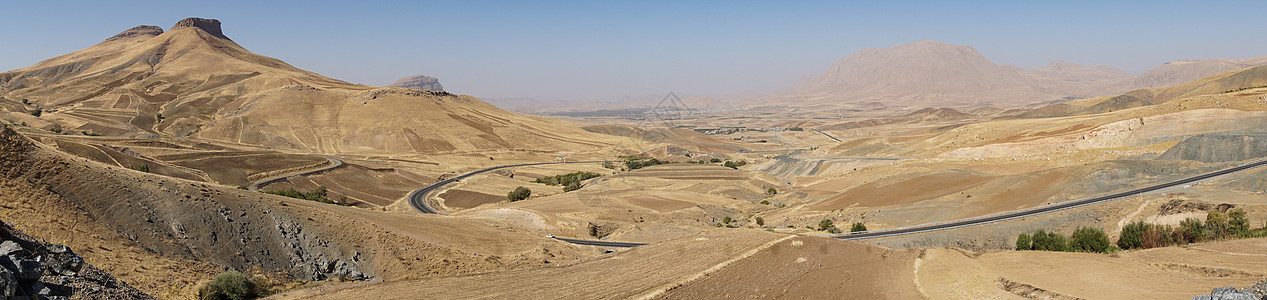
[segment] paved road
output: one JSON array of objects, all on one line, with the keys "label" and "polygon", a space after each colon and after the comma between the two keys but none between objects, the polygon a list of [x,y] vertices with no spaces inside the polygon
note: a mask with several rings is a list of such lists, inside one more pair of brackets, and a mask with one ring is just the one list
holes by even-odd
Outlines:
[{"label": "paved road", "polygon": [[[443,214],[430,206],[426,199],[433,193],[437,191],[445,185],[482,173],[500,169],[528,166],[581,163],[600,163],[608,161],[577,161],[575,162],[557,162],[531,163],[497,166],[474,171],[438,182],[414,191],[407,195],[409,203],[414,209],[421,213],[428,214]],[[616,242],[612,241],[592,240],[574,239],[551,236],[549,237],[562,241],[575,244],[608,247],[626,248],[644,245],[646,243]]]},{"label": "paved road", "polygon": [[935,231],[997,222],[1052,212],[1124,198],[1158,190],[1192,183],[1205,180],[1224,175],[1256,168],[1267,165],[1267,158],[1239,166],[1199,175],[1179,180],[1108,195],[1061,202],[1033,208],[999,213],[977,217],[887,229],[877,230],[851,234],[849,233],[832,235],[830,237],[847,240],[857,240]]},{"label": "paved road", "polygon": [[839,139],[824,132],[817,129],[810,129],[812,130],[819,133],[824,135],[837,142],[841,142],[843,141]]},{"label": "paved road", "polygon": [[274,181],[280,180],[292,176],[310,174],[336,168],[343,165],[342,161],[336,158],[328,156],[321,156],[329,160],[330,164],[327,166],[316,169],[293,173],[280,175],[262,179],[254,182],[249,185],[247,189],[251,191],[258,191],[263,186]]}]

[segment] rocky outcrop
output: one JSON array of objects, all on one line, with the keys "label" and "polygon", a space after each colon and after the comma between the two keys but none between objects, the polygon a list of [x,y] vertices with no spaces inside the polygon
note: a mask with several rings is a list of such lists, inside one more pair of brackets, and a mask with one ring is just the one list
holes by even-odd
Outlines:
[{"label": "rocky outcrop", "polygon": [[170,30],[174,30],[182,28],[191,27],[198,28],[216,37],[228,40],[231,40],[226,36],[224,35],[221,29],[221,21],[214,19],[208,19],[192,17],[178,21]]},{"label": "rocky outcrop", "polygon": [[107,41],[111,41],[123,39],[138,36],[156,36],[161,34],[165,31],[161,27],[157,26],[147,25],[140,25],[124,31],[106,40]]},{"label": "rocky outcrop", "polygon": [[30,299],[59,299],[78,298],[111,299],[155,299],[106,273],[84,262],[82,258],[64,245],[42,243],[0,221],[0,263],[0,299],[19,299],[23,297]]},{"label": "rocky outcrop", "polygon": [[444,91],[443,87],[440,83],[437,78],[423,75],[416,75],[402,78],[388,86],[391,87],[396,87],[416,89],[432,91]]},{"label": "rocky outcrop", "polygon": [[1209,163],[1242,161],[1256,158],[1267,157],[1267,135],[1263,134],[1205,134],[1191,137],[1175,145],[1159,156],[1157,160],[1191,160]]},{"label": "rocky outcrop", "polygon": [[1220,287],[1212,290],[1210,294],[1206,295],[1199,295],[1191,297],[1194,300],[1250,300],[1267,299],[1267,297],[1263,298],[1259,298],[1259,297],[1246,291],[1239,291],[1234,287]]}]

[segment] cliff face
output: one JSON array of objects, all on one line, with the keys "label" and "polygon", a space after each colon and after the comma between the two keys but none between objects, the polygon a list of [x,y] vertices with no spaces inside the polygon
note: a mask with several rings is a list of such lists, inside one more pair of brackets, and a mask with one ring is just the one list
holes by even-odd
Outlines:
[{"label": "cliff face", "polygon": [[395,87],[416,89],[432,91],[444,91],[443,87],[440,83],[437,78],[423,75],[416,75],[414,76],[408,76],[400,79],[388,86]]}]

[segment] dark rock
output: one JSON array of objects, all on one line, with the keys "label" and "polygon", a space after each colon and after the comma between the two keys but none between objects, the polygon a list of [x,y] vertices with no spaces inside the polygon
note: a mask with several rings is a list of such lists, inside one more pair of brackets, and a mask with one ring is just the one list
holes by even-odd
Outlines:
[{"label": "dark rock", "polygon": [[82,258],[70,250],[69,247],[59,244],[53,244],[48,246],[48,259],[47,264],[51,272],[59,275],[68,276],[75,276],[82,268],[84,263]]},{"label": "dark rock", "polygon": [[15,294],[18,287],[18,283],[11,272],[6,268],[0,268],[0,298],[7,299],[11,299]]},{"label": "dark rock", "polygon": [[2,259],[3,266],[13,272],[18,282],[26,283],[38,280],[44,273],[45,266],[38,261],[37,260],[21,258],[13,255],[10,255]]},{"label": "dark rock", "polygon": [[124,31],[106,40],[106,41],[110,41],[122,39],[137,36],[156,36],[161,34],[164,32],[162,28],[158,26],[146,25],[140,25]]},{"label": "dark rock", "polygon": [[1218,288],[1214,288],[1209,295],[1197,295],[1192,298],[1194,300],[1256,300],[1260,299],[1251,293],[1238,291],[1235,287],[1220,287]]},{"label": "dark rock", "polygon": [[181,28],[191,27],[198,28],[216,37],[228,40],[230,39],[222,33],[220,20],[191,17],[180,21],[173,26],[171,30],[175,30]]}]

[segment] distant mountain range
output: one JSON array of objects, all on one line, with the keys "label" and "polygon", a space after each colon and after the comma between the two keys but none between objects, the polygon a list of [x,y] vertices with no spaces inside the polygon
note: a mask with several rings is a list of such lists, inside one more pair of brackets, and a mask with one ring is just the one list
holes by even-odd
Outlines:
[{"label": "distant mountain range", "polygon": [[885,49],[862,49],[834,63],[823,73],[774,95],[761,96],[761,102],[776,98],[788,103],[843,104],[877,103],[921,107],[961,107],[978,106],[1015,107],[1048,101],[1084,98],[1122,93],[1137,89],[1181,84],[1220,73],[1266,64],[1267,57],[1238,60],[1187,60],[1168,63],[1134,77],[1119,69],[1105,66],[1087,66],[1057,61],[1043,67],[1027,70],[1018,67],[994,64],[970,46],[952,45],[926,40]]}]

